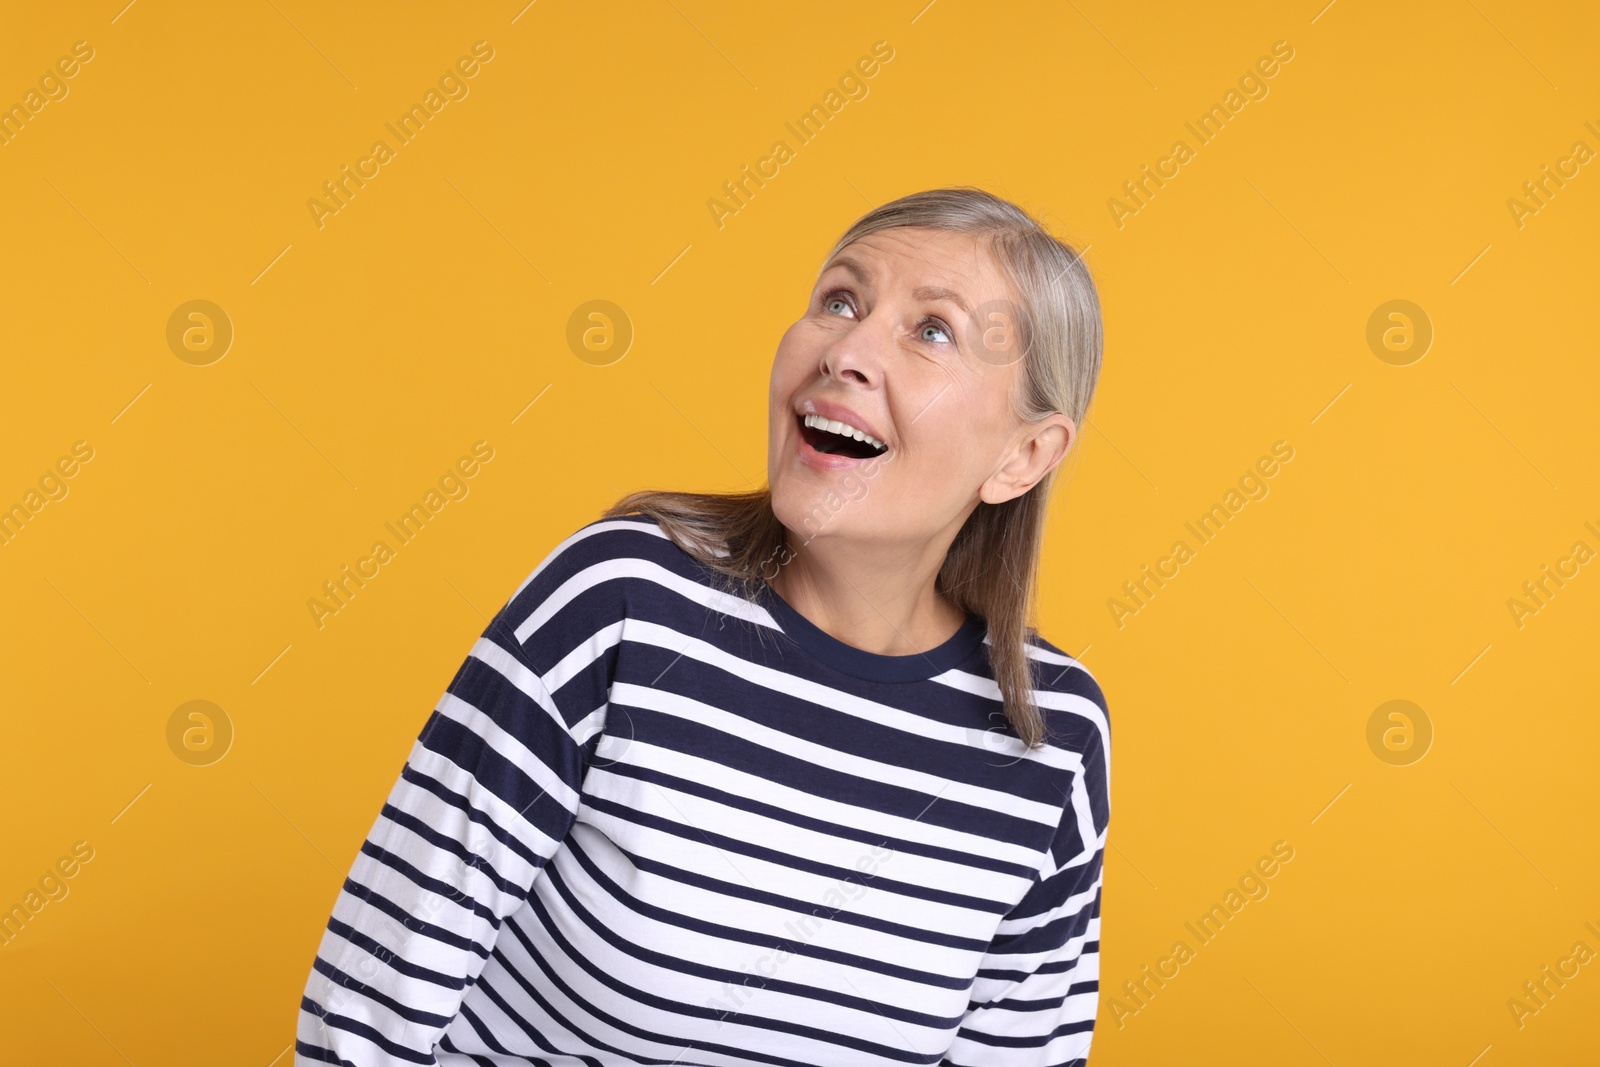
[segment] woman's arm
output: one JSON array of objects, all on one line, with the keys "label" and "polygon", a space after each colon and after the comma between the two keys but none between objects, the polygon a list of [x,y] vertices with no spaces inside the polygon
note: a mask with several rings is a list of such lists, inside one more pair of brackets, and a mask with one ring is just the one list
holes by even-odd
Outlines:
[{"label": "woman's arm", "polygon": [[[1085,765],[1100,761],[1095,774],[1078,771],[1041,878],[1001,923],[980,967],[969,1010],[943,1063],[949,1067],[1083,1067],[1089,1054],[1099,997],[1099,950],[1101,889],[1109,803],[1104,746],[1096,743],[1084,757]],[[1088,782],[1102,783],[1102,788],[1090,788]]]},{"label": "woman's arm", "polygon": [[295,1064],[335,1063],[359,1066],[435,1063],[434,1047],[487,961],[504,920],[523,903],[547,860],[556,852],[576,816],[581,779],[602,728],[617,628],[623,598],[602,567],[587,566],[595,541],[572,548],[582,532],[554,551],[495,617],[471,650],[422,730],[339,893],[305,988],[297,1032]]}]

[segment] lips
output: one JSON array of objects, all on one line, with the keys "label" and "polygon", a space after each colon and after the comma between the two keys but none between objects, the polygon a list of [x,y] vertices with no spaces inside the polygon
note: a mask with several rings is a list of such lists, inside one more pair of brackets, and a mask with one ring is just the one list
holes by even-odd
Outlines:
[{"label": "lips", "polygon": [[843,424],[814,417],[801,416],[799,422],[801,438],[810,448],[824,455],[835,455],[864,460],[874,458],[884,451],[867,442],[839,432],[837,428]]},{"label": "lips", "polygon": [[887,454],[890,448],[875,427],[857,413],[842,405],[819,399],[808,399],[796,404],[797,455],[806,465],[825,470],[838,470],[856,466]]},{"label": "lips", "polygon": [[869,421],[866,416],[842,404],[821,398],[807,398],[796,403],[794,411],[800,416],[813,415],[846,424],[887,445],[891,443],[888,437],[880,428]]}]

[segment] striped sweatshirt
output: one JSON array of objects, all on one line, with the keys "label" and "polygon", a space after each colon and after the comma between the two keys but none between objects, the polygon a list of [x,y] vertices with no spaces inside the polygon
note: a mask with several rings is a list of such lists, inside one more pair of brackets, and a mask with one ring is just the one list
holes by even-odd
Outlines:
[{"label": "striped sweatshirt", "polygon": [[972,614],[949,641],[918,655],[886,656],[855,648],[814,625],[764,583],[750,599],[725,592],[718,574],[673,543],[651,518],[633,515],[587,523],[549,553],[486,627],[428,718],[337,896],[299,1004],[296,1065],[670,1065],[814,1067],[931,1064],[994,1067],[1084,1064],[1097,1010],[1102,861],[1109,813],[1109,728],[1103,692],[1083,665],[1031,632],[1027,643],[1050,743],[1030,750],[1006,727],[983,620]]}]

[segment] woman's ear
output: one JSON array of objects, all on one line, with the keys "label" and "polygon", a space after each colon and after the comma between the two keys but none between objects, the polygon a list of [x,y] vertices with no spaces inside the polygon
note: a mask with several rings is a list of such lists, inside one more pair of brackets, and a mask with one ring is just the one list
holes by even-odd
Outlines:
[{"label": "woman's ear", "polygon": [[1019,435],[995,471],[979,488],[980,499],[985,503],[999,504],[1024,494],[1056,467],[1066,455],[1076,436],[1076,427],[1072,420],[1064,414],[1057,412],[1042,420],[1025,424]]}]

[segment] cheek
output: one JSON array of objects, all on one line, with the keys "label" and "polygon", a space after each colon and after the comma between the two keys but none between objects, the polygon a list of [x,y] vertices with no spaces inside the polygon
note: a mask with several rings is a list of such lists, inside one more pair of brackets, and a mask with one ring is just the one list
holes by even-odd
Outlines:
[{"label": "cheek", "polygon": [[909,406],[909,413],[897,419],[897,425],[912,427],[908,440],[910,465],[926,471],[937,471],[940,475],[932,483],[963,493],[988,475],[998,448],[996,442],[1003,439],[1005,432],[994,404],[954,384],[940,392],[944,382],[933,382],[925,398]]},{"label": "cheek", "polygon": [[989,418],[970,382],[961,380],[945,368],[925,366],[914,380],[903,376],[898,393],[903,405],[895,413],[896,426],[914,442],[919,453],[945,458],[961,456],[964,449],[981,435],[981,426]]},{"label": "cheek", "polygon": [[805,368],[811,365],[800,340],[797,323],[784,333],[773,356],[769,377],[768,410],[768,467],[769,479],[775,487],[784,479],[780,477],[774,479],[781,456],[786,454],[786,435],[793,427],[794,420],[792,411],[795,394],[809,383]]},{"label": "cheek", "polygon": [[788,329],[781,337],[773,358],[770,377],[772,397],[775,403],[780,403],[801,384],[809,357],[803,348],[797,324]]}]

